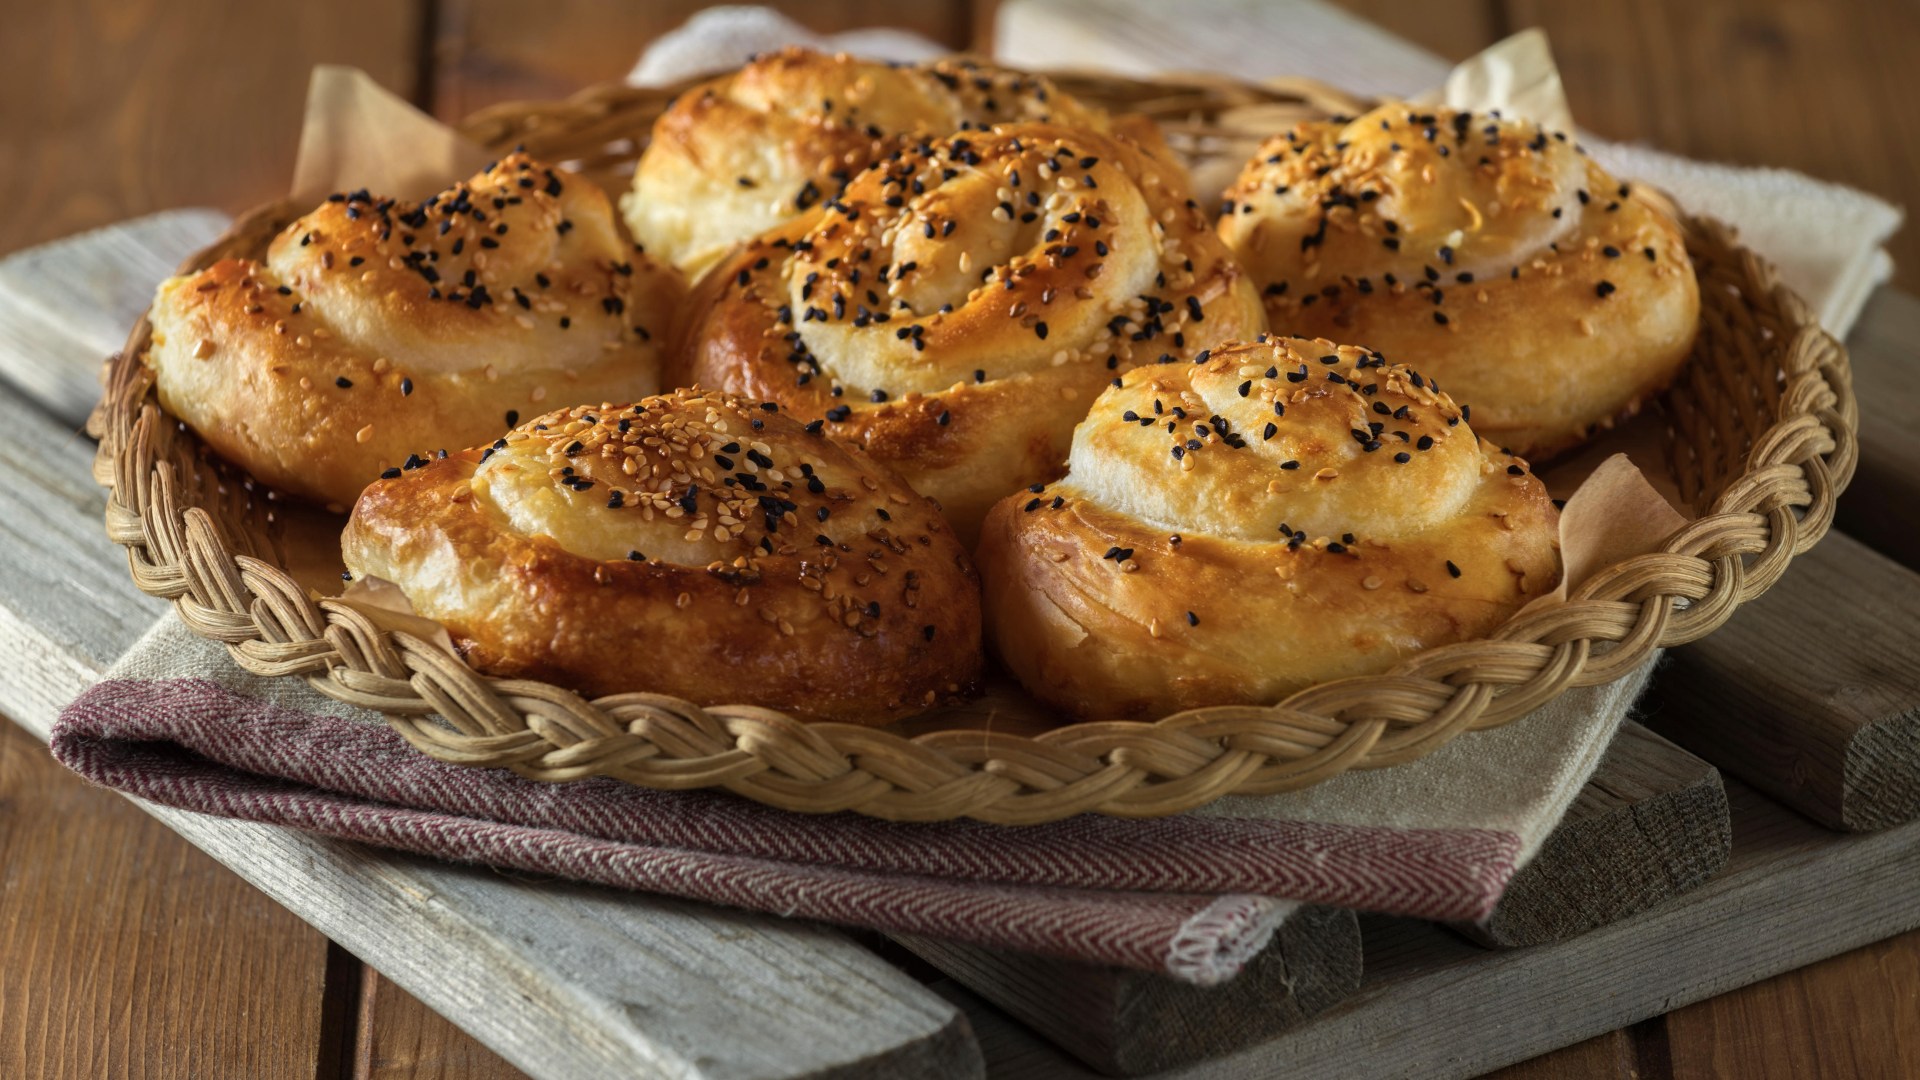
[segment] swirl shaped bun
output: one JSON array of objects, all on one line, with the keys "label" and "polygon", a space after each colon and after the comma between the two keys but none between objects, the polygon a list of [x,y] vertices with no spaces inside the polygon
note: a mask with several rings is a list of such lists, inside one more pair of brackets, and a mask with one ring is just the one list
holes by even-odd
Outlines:
[{"label": "swirl shaped bun", "polygon": [[583,406],[546,414],[482,449],[430,461],[367,487],[342,539],[349,570],[395,582],[420,613],[445,625],[476,667],[496,674],[556,680],[594,695],[645,690],[711,703],[744,703],[780,708],[810,719],[883,724],[970,688],[981,666],[979,586],[969,558],[931,504],[857,452],[767,406],[708,391],[679,390],[632,405]]},{"label": "swirl shaped bun", "polygon": [[416,453],[483,443],[526,417],[568,400],[628,400],[658,390],[659,356],[684,289],[676,272],[635,253],[622,241],[606,195],[589,182],[514,154],[469,180],[415,205],[358,192],[337,195],[275,236],[263,262],[233,258],[161,284],[150,314],[154,337],[148,356],[163,407],[193,427],[215,450],[274,488],[346,509],[370,480]]},{"label": "swirl shaped bun", "polygon": [[1392,104],[1355,119],[1308,123],[1267,141],[1227,193],[1219,231],[1263,290],[1274,331],[1358,343],[1392,356],[1411,357],[1474,410],[1476,430],[1523,456],[1563,451],[1631,413],[1669,383],[1691,350],[1698,322],[1698,288],[1679,225],[1665,212],[1610,176],[1563,135],[1491,116]]},{"label": "swirl shaped bun", "polygon": [[962,537],[972,539],[989,504],[1011,490],[1059,475],[1074,425],[1115,374],[1151,362],[1183,362],[1218,341],[1254,335],[1265,321],[1257,296],[1171,168],[1127,140],[1031,123],[919,142],[858,176],[838,200],[754,240],[695,288],[681,379],[777,402],[796,415],[824,420],[827,432],[856,441],[942,505]]},{"label": "swirl shaped bun", "polygon": [[1477,438],[1452,400],[1417,373],[1365,350],[1300,339],[1277,339],[1216,349],[1204,363],[1137,369],[1099,399],[1074,436],[1069,472],[1062,481],[999,502],[988,516],[978,550],[992,636],[1001,657],[1034,695],[1082,717],[1140,718],[1207,704],[1269,703],[1319,681],[1384,670],[1416,650],[1487,633],[1530,599],[1552,589],[1558,576],[1557,513],[1544,487],[1520,462]]},{"label": "swirl shaped bun", "polygon": [[686,91],[656,122],[622,209],[636,238],[650,251],[696,276],[739,244],[835,196],[856,173],[913,141],[1001,123],[1048,120],[1105,132],[1112,124],[1104,112],[1081,105],[1042,77],[958,59],[899,66],[792,47],[756,58],[741,69]]}]

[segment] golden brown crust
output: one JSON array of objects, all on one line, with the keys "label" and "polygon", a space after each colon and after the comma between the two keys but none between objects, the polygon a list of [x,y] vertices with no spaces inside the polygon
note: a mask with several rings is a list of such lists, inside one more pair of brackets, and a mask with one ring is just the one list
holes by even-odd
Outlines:
[{"label": "golden brown crust", "polygon": [[632,252],[620,237],[607,197],[592,184],[515,154],[474,178],[420,204],[404,204],[360,192],[335,196],[276,236],[263,262],[231,259],[161,284],[151,312],[154,344],[148,354],[163,407],[188,423],[216,450],[273,487],[345,509],[368,481],[413,455],[485,442],[517,421],[561,402],[633,398],[657,389],[659,355],[684,288],[676,272]]},{"label": "golden brown crust", "polygon": [[1667,214],[1608,175],[1561,135],[1492,117],[1391,104],[1352,121],[1309,122],[1267,142],[1227,193],[1219,230],[1264,293],[1273,331],[1354,342],[1417,365],[1472,409],[1476,431],[1524,456],[1542,456],[1564,450],[1634,411],[1671,381],[1691,350],[1698,319],[1698,288],[1679,227]]},{"label": "golden brown crust", "polygon": [[[697,277],[735,246],[833,197],[858,171],[914,141],[1002,123],[1051,121],[1106,133],[1114,124],[1105,113],[1079,104],[1042,77],[952,57],[922,64],[895,65],[792,47],[756,58],[742,68],[687,91],[657,120],[622,209],[635,236],[652,252]],[[1140,138],[1152,124],[1129,123],[1128,133]]]},{"label": "golden brown crust", "polygon": [[989,513],[978,550],[995,650],[1033,694],[1084,719],[1149,718],[1192,706],[1273,702],[1316,682],[1383,670],[1417,650],[1484,634],[1557,581],[1557,514],[1542,484],[1517,461],[1478,439],[1451,400],[1416,373],[1366,352],[1321,341],[1276,339],[1221,348],[1203,363],[1139,369],[1102,396],[1075,434],[1069,474],[1056,484],[1003,499]]},{"label": "golden brown crust", "polygon": [[772,400],[802,418],[823,418],[828,432],[857,442],[941,504],[963,538],[972,539],[989,504],[1009,491],[1059,475],[1074,424],[1117,373],[1154,361],[1183,362],[1215,342],[1256,334],[1265,318],[1252,288],[1190,199],[1179,172],[1127,141],[1049,125],[1022,124],[912,144],[901,156],[859,175],[840,198],[744,247],[695,288],[676,379]]},{"label": "golden brown crust", "polygon": [[357,503],[342,542],[349,570],[396,582],[419,613],[445,624],[473,664],[490,673],[555,680],[592,695],[649,690],[706,704],[743,703],[778,708],[810,720],[884,724],[971,689],[981,666],[979,586],[969,558],[930,503],[858,452],[763,406],[720,393],[681,390],[629,406],[574,407],[532,420],[484,450],[451,455],[370,485]]}]

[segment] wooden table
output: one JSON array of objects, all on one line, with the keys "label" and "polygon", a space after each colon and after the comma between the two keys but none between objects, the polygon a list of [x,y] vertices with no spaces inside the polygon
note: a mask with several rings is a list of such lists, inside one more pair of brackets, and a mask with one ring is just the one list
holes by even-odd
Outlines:
[{"label": "wooden table", "polygon": [[[0,723],[0,1076],[519,1076],[510,1066],[125,800],[81,785],[16,726]],[[532,6],[491,0],[342,1],[275,18],[219,0],[178,0],[117,10],[20,3],[0,44],[0,199],[0,253],[157,208],[195,203],[237,210],[278,192],[289,168],[307,69],[319,61],[353,63],[447,119],[498,99],[554,95],[623,72],[646,43],[699,6],[682,0],[618,6],[556,0]],[[1644,137],[1666,148],[1721,160],[1784,165],[1920,203],[1920,120],[1893,106],[1920,93],[1920,70],[1902,60],[1920,40],[1920,10],[1882,0],[1634,2],[1354,0],[1349,8],[1443,55],[1460,57],[1522,25],[1550,30],[1577,116],[1604,135]],[[1920,1068],[1920,933],[1910,933],[1515,1066],[1505,1076],[1909,1075]],[[822,31],[877,23],[902,25],[957,47],[984,47],[992,6],[959,0],[913,5],[839,0],[789,6]],[[1893,246],[1904,288],[1920,287],[1920,234],[1905,234]]]}]

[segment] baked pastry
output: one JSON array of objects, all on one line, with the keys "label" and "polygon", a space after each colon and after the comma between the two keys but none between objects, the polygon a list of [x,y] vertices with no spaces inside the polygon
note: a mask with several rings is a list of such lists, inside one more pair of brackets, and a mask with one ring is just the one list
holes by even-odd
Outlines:
[{"label": "baked pastry", "polygon": [[855,440],[943,506],[963,538],[971,539],[988,505],[1009,491],[1059,475],[1074,425],[1111,378],[1142,363],[1182,362],[1219,341],[1253,336],[1265,323],[1258,297],[1188,194],[1181,173],[1129,141],[1051,125],[1021,124],[915,143],[855,178],[840,198],[749,243],[694,289],[678,379],[779,402],[798,416],[824,419],[828,432]]},{"label": "baked pastry", "polygon": [[1320,681],[1381,671],[1417,650],[1486,634],[1530,599],[1552,589],[1558,576],[1557,512],[1543,486],[1521,462],[1479,439],[1452,400],[1416,372],[1362,349],[1300,339],[1279,338],[1218,348],[1203,363],[1136,369],[1103,395],[1075,431],[1068,475],[1000,501],[988,515],[978,549],[992,640],[1005,663],[1036,697],[1083,719],[1152,718],[1191,706],[1272,702]]},{"label": "baked pastry", "polygon": [[1389,104],[1356,119],[1306,123],[1266,142],[1227,193],[1218,229],[1264,292],[1273,331],[1352,342],[1416,363],[1474,411],[1476,431],[1525,457],[1562,451],[1631,413],[1668,385],[1690,352],[1698,321],[1698,288],[1678,224],[1657,205],[1607,174],[1564,135],[1498,117]]},{"label": "baked pastry", "polygon": [[630,400],[658,389],[659,356],[684,289],[676,272],[633,252],[620,235],[607,196],[591,183],[515,153],[474,177],[416,205],[358,192],[337,194],[275,236],[263,262],[235,258],[162,283],[151,310],[152,346],[147,355],[164,409],[192,426],[211,447],[268,485],[345,511],[367,482],[418,454],[484,443],[519,421],[566,401]]},{"label": "baked pastry", "polygon": [[[1045,78],[956,58],[901,66],[791,47],[755,58],[743,68],[688,90],[657,120],[622,208],[634,236],[652,253],[697,276],[736,245],[834,197],[856,173],[912,142],[1005,122],[1049,120],[1106,132],[1112,125],[1105,112],[1080,105]],[[1128,128],[1137,136],[1152,125]]]},{"label": "baked pastry", "polygon": [[769,406],[718,393],[682,389],[634,404],[573,407],[530,420],[486,448],[427,461],[366,488],[342,537],[345,562],[353,576],[372,575],[396,583],[420,614],[443,623],[473,664],[494,674],[554,680],[594,695],[647,690],[712,703],[742,703],[779,708],[809,719],[878,724],[909,715],[971,687],[982,662],[978,584],[970,559],[930,503],[858,452]]}]

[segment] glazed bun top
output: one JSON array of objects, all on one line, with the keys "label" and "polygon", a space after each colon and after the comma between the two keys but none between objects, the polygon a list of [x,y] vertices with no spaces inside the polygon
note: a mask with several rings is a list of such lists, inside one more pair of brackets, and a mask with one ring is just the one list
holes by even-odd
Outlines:
[{"label": "glazed bun top", "polygon": [[1101,131],[1111,130],[1109,117],[1059,92],[1046,78],[956,58],[903,66],[792,47],[757,58],[740,69],[685,92],[658,120],[622,207],[635,236],[647,249],[696,276],[735,245],[835,196],[860,170],[912,141],[1010,122],[1049,121]]}]

